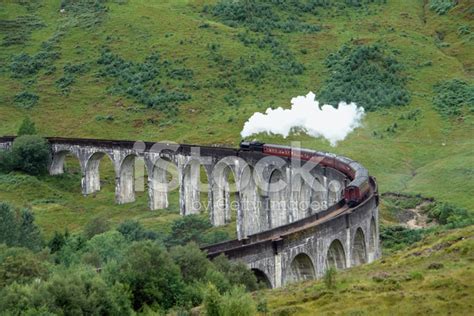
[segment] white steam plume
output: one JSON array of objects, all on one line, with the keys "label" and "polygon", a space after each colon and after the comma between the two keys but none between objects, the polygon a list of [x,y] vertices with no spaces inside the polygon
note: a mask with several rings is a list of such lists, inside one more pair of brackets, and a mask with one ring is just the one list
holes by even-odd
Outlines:
[{"label": "white steam plume", "polygon": [[274,110],[269,107],[264,114],[259,112],[254,113],[244,125],[241,135],[244,138],[254,134],[263,133],[279,134],[286,138],[290,133],[296,129],[300,129],[314,137],[323,137],[329,141],[331,146],[335,146],[337,142],[343,140],[348,134],[361,125],[361,121],[364,115],[364,111],[363,107],[359,107],[354,103],[348,104],[344,102],[340,102],[337,108],[330,105],[324,105],[320,108],[319,103],[315,98],[315,94],[310,92],[305,96],[300,96],[296,97],[291,100],[291,109],[284,109],[280,107]]}]

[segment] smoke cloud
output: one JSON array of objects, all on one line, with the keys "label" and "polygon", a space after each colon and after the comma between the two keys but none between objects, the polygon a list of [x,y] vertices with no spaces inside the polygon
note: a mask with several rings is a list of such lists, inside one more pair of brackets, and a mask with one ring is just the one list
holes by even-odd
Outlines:
[{"label": "smoke cloud", "polygon": [[291,99],[291,109],[284,109],[280,107],[274,110],[269,107],[264,114],[259,112],[254,113],[244,125],[241,135],[244,138],[254,134],[262,133],[277,134],[282,135],[285,139],[290,133],[300,130],[314,137],[323,137],[329,141],[332,146],[336,146],[337,142],[343,140],[348,134],[361,125],[361,121],[365,113],[363,107],[359,107],[354,103],[350,103],[340,102],[337,108],[330,105],[323,105],[320,107],[319,103],[315,98],[315,94],[310,92],[305,96],[299,96]]}]

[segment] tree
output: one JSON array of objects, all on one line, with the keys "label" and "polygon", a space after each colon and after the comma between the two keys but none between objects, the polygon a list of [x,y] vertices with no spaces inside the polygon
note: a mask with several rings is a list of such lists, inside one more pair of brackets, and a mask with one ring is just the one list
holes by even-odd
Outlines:
[{"label": "tree", "polygon": [[85,225],[84,230],[84,235],[86,239],[90,239],[96,235],[103,233],[109,230],[110,226],[109,222],[105,219],[100,217],[98,217],[91,220]]},{"label": "tree", "polygon": [[212,226],[208,219],[201,217],[197,215],[190,215],[181,218],[173,222],[171,229],[171,233],[166,240],[166,244],[169,246],[184,245],[192,241],[198,243],[196,244],[201,244],[203,241],[204,232],[212,227]]},{"label": "tree", "polygon": [[152,241],[141,241],[133,243],[126,252],[124,257],[117,270],[117,275],[111,277],[124,284],[128,285],[132,293],[132,301],[134,309],[138,310],[142,308],[146,305],[151,306],[159,304],[163,308],[168,309],[175,305],[179,300],[182,294],[184,284],[182,280],[179,268],[174,262],[164,247]]},{"label": "tree", "polygon": [[21,284],[25,284],[37,279],[46,279],[48,275],[48,271],[46,265],[33,254],[30,250],[23,248],[9,248],[0,246],[0,288],[4,287],[14,282]]},{"label": "tree", "polygon": [[32,120],[28,117],[26,117],[22,122],[18,131],[18,136],[29,135],[36,135],[37,133],[35,125],[35,123],[31,121]]},{"label": "tree", "polygon": [[119,225],[117,229],[127,240],[132,241],[138,241],[148,239],[152,240],[156,240],[158,237],[156,233],[152,231],[146,230],[138,221],[132,220],[126,220]]},{"label": "tree", "polygon": [[207,316],[221,316],[221,312],[220,309],[222,298],[215,286],[211,283],[209,283],[204,298],[204,306],[205,312]]},{"label": "tree", "polygon": [[225,293],[222,298],[221,309],[221,316],[251,316],[256,314],[256,305],[249,293],[246,293],[244,286],[234,286],[229,292]]},{"label": "tree", "polygon": [[8,246],[12,246],[17,244],[18,236],[18,224],[16,219],[16,215],[11,205],[0,201],[0,243],[4,243]]},{"label": "tree", "polygon": [[14,169],[22,171],[34,175],[45,173],[50,161],[50,149],[47,141],[39,136],[33,135],[25,135],[16,138],[13,143],[11,153],[14,166]]},{"label": "tree", "polygon": [[40,250],[42,247],[42,239],[40,230],[36,224],[34,223],[35,219],[34,215],[31,210],[27,209],[23,209],[21,212],[21,221],[18,230],[19,230],[18,235],[18,244],[24,247],[26,247],[32,250]]},{"label": "tree", "polygon": [[207,271],[211,266],[211,262],[207,258],[206,254],[194,243],[190,243],[185,246],[179,246],[173,247],[170,251],[171,256],[176,264],[179,266],[183,277],[183,280],[188,283],[202,280],[205,278]]},{"label": "tree", "polygon": [[215,258],[213,262],[218,271],[222,272],[232,285],[243,285],[249,291],[253,291],[258,289],[258,285],[257,280],[254,274],[244,263],[240,262],[233,262],[229,261],[225,255],[221,255]]}]

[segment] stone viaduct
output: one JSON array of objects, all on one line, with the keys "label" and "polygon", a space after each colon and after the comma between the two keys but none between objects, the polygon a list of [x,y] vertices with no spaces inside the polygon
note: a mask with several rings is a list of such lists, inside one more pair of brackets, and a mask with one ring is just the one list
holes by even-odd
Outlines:
[{"label": "stone viaduct", "polygon": [[[380,256],[378,214],[378,194],[375,179],[368,176],[367,170],[350,159],[327,153],[305,150],[309,154],[330,159],[345,167],[356,166],[368,180],[370,189],[358,205],[349,205],[343,195],[344,188],[352,181],[358,180],[336,168],[310,161],[305,164],[296,156],[284,157],[253,150],[177,144],[49,137],[52,152],[51,176],[64,173],[65,158],[69,154],[78,158],[80,164],[82,193],[88,195],[100,190],[99,163],[106,155],[111,159],[115,172],[115,201],[121,204],[135,202],[135,161],[140,158],[144,163],[148,181],[149,209],[154,210],[168,208],[168,193],[173,189],[179,190],[180,212],[182,216],[204,212],[200,196],[203,191],[208,193],[208,212],[211,223],[215,226],[231,223],[232,207],[231,202],[235,202],[237,239],[203,248],[211,258],[224,254],[230,259],[243,261],[253,270],[259,280],[273,288],[297,281],[320,278],[329,266],[343,269],[372,261]],[[14,141],[14,137],[0,137],[0,149],[8,150]],[[310,179],[303,177],[301,171],[309,165]],[[200,184],[203,173],[209,178],[206,185]]]}]

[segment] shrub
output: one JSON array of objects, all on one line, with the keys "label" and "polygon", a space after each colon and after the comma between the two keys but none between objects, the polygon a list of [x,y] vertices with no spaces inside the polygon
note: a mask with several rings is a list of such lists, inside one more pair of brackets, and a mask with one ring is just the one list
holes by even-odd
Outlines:
[{"label": "shrub", "polygon": [[429,8],[437,13],[437,14],[442,15],[446,14],[452,8],[457,5],[457,1],[451,0],[430,0],[429,3]]},{"label": "shrub", "polygon": [[0,246],[0,288],[2,288],[13,283],[26,284],[36,279],[40,279],[45,280],[48,276],[48,270],[46,264],[42,261],[38,259],[38,257],[29,250],[24,248],[8,248],[4,246]]},{"label": "shrub", "polygon": [[15,170],[19,170],[34,175],[42,174],[46,172],[50,161],[50,150],[48,142],[44,139],[35,135],[23,135],[25,136],[20,136],[15,139],[12,146],[10,155],[13,162],[13,166]]},{"label": "shrub", "polygon": [[217,289],[213,284],[209,283],[206,292],[204,296],[204,301],[203,303],[205,312],[207,316],[221,316],[221,311],[220,309],[222,298]]},{"label": "shrub", "polygon": [[55,274],[48,282],[35,283],[28,285],[20,285],[15,283],[1,290],[0,301],[0,310],[8,315],[13,314],[24,314],[37,315],[38,311],[42,311],[41,315],[61,314],[62,315],[132,315],[132,311],[130,305],[129,293],[124,286],[118,283],[111,285],[107,285],[98,275],[88,269],[78,270],[68,270]]},{"label": "shrub", "polygon": [[152,231],[145,229],[138,221],[132,220],[127,220],[118,225],[117,231],[121,233],[127,240],[132,241],[137,241],[149,239],[150,240],[156,240],[158,237],[156,233]]},{"label": "shrub", "polygon": [[178,246],[174,247],[170,250],[170,254],[176,264],[180,267],[181,273],[185,282],[189,283],[204,280],[207,272],[210,267],[211,269],[211,262],[207,258],[205,253],[194,243],[190,243],[185,246]]},{"label": "shrub", "polygon": [[458,228],[468,226],[474,224],[474,214],[466,209],[458,207],[454,205],[446,203],[441,203],[437,202],[433,207],[429,209],[427,213],[429,218],[436,220],[440,225],[446,225],[450,228]]},{"label": "shrub", "polygon": [[26,91],[22,91],[24,92],[19,93],[14,96],[14,102],[17,106],[25,109],[29,109],[33,107],[38,103],[39,97],[38,95]]},{"label": "shrub", "polygon": [[449,81],[440,82],[433,87],[435,94],[433,101],[434,106],[441,114],[449,116],[460,115],[462,112],[463,108],[467,108],[472,112],[474,112],[474,85],[470,85],[465,81],[457,79],[447,80]]},{"label": "shrub", "polygon": [[222,298],[221,309],[221,316],[252,316],[256,314],[256,305],[249,293],[246,293],[244,286],[237,286],[232,288],[229,292],[225,293]]},{"label": "shrub", "polygon": [[106,219],[99,217],[91,220],[85,225],[84,230],[84,235],[86,239],[90,239],[96,235],[101,234],[109,230],[110,228],[110,224]]},{"label": "shrub", "polygon": [[337,269],[336,271],[335,267],[331,266],[326,269],[323,280],[326,287],[326,288],[331,289],[335,288],[336,284],[336,279]]},{"label": "shrub", "polygon": [[116,277],[116,280],[129,285],[132,295],[132,301],[134,309],[138,310],[146,305],[150,306],[158,304],[163,308],[168,309],[175,305],[181,297],[184,285],[180,273],[179,268],[173,261],[164,248],[156,243],[149,241],[140,241],[132,244],[125,254],[124,259],[120,262]]},{"label": "shrub", "polygon": [[222,272],[229,281],[231,285],[241,285],[245,287],[249,291],[253,291],[258,289],[258,285],[257,280],[253,272],[247,268],[245,264],[241,262],[232,262],[227,259],[225,255],[221,255],[213,260],[213,262],[218,271]]},{"label": "shrub", "polygon": [[379,45],[368,45],[354,46],[344,45],[340,50],[328,56],[325,62],[327,67],[330,72],[330,76],[319,93],[319,97],[320,101],[332,104],[337,104],[341,101],[352,102],[356,102],[367,110],[372,111],[385,107],[396,105],[406,105],[410,100],[410,96],[408,91],[405,86],[405,80],[401,72],[404,67],[393,57],[388,55],[386,51]]},{"label": "shrub", "polygon": [[32,120],[28,117],[26,117],[22,122],[19,129],[17,134],[18,136],[29,135],[33,135],[37,134],[35,123],[31,121]]},{"label": "shrub", "polygon": [[380,236],[383,248],[389,250],[399,250],[421,240],[424,235],[425,231],[421,229],[417,229],[413,230],[405,227],[396,225],[392,226],[383,226],[382,224],[380,231]]},{"label": "shrub", "polygon": [[198,244],[202,244],[205,231],[212,227],[210,221],[206,218],[196,215],[191,215],[182,217],[174,221],[171,226],[171,231],[170,235],[166,238],[165,242],[167,246],[184,245],[192,241]]},{"label": "shrub", "polygon": [[3,243],[9,246],[19,246],[28,248],[32,250],[37,250],[41,249],[42,241],[39,229],[34,222],[35,219],[33,214],[29,209],[24,209],[17,212],[12,206],[6,203],[0,203],[0,244]]}]

